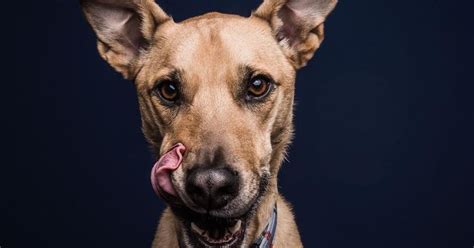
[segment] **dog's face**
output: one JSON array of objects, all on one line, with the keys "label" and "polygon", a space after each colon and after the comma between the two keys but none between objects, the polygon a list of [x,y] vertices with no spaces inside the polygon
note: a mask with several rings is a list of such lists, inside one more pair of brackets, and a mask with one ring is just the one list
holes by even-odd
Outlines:
[{"label": "dog's face", "polygon": [[[272,157],[273,145],[283,139],[280,135],[288,135],[291,128],[291,108],[293,100],[294,80],[294,70],[273,39],[270,27],[262,19],[214,14],[210,14],[179,24],[165,24],[163,30],[157,37],[157,44],[148,52],[157,55],[148,57],[136,79],[143,119],[155,121],[145,123],[145,133],[149,140],[162,140],[160,151],[166,151],[179,141],[187,147],[182,165],[172,175],[172,182],[180,198],[195,211],[203,213],[208,211],[215,216],[239,216],[246,212],[257,197],[261,179],[270,177],[270,161]],[[199,177],[214,172],[223,177],[232,177],[233,182],[222,182],[224,187],[234,187],[237,192],[219,189],[226,199],[214,194],[209,199],[202,199],[197,191],[202,190],[193,180],[192,176]],[[217,180],[210,178],[213,184]],[[161,135],[161,139],[153,135]],[[232,26],[232,32],[227,31]]]},{"label": "dog's face", "polygon": [[127,78],[134,79],[138,93],[144,134],[157,154],[162,154],[180,141],[186,148],[182,165],[170,175],[176,195],[164,194],[177,215],[181,217],[184,230],[182,240],[187,246],[204,247],[214,246],[225,247],[236,247],[244,243],[247,220],[270,184],[276,184],[276,176],[287,145],[291,138],[295,71],[309,60],[323,39],[323,23],[325,18],[334,7],[335,0],[319,0],[266,1],[248,18],[237,16],[212,13],[190,19],[176,24],[151,0],[135,1],[90,0],[81,2],[87,18],[98,35],[98,45],[101,56]]}]

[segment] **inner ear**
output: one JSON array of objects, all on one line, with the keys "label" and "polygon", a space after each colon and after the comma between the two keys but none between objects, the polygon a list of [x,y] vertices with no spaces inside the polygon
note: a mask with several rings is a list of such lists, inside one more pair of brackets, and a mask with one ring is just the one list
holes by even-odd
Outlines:
[{"label": "inner ear", "polygon": [[308,60],[312,57],[316,49],[318,48],[324,37],[323,24],[326,18],[336,5],[337,0],[265,0],[262,5],[252,14],[268,21],[274,31],[275,37],[284,49],[287,56],[297,69],[304,66]]},{"label": "inner ear", "polygon": [[120,43],[124,47],[124,52],[130,59],[138,54],[139,50],[147,45],[147,42],[142,34],[140,28],[142,25],[141,19],[137,12],[136,12],[131,9],[123,7],[108,6],[100,4],[94,8],[96,12],[92,13],[97,17],[92,21],[96,22],[97,32],[101,35],[98,35],[99,40],[105,44],[110,44],[114,42]]},{"label": "inner ear", "polygon": [[125,78],[131,78],[134,73],[134,65],[142,50],[146,50],[152,39],[157,26],[171,19],[153,0],[81,0],[81,6],[86,18],[97,35],[98,41],[98,50],[103,59],[107,61],[111,66],[124,75]]},{"label": "inner ear", "polygon": [[292,45],[300,38],[299,36],[304,33],[302,29],[308,26],[303,23],[304,20],[299,16],[287,5],[283,5],[277,14],[279,19],[283,21],[277,31],[277,38],[279,42],[287,38],[288,45]]}]

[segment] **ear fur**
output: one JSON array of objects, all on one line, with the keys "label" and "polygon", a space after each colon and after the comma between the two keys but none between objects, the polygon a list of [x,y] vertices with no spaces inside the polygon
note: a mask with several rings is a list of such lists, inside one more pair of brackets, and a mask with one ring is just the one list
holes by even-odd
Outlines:
[{"label": "ear fur", "polygon": [[315,51],[318,49],[324,38],[324,22],[328,16],[336,6],[338,0],[265,0],[260,6],[253,14],[253,15],[267,20],[273,29],[275,37],[282,47],[286,55],[290,60],[295,68],[300,68],[306,65],[307,61],[313,57]]},{"label": "ear fur", "polygon": [[105,60],[116,70],[121,73],[126,79],[131,79],[135,73],[133,66],[140,54],[142,50],[146,49],[152,40],[155,31],[157,26],[171,19],[153,0],[81,0],[80,4],[87,20],[93,29],[97,36],[98,42],[97,46],[101,57]]}]

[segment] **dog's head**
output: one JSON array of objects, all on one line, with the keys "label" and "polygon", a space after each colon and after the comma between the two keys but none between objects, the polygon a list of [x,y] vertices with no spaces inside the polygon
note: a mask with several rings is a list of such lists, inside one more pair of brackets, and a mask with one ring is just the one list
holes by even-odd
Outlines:
[{"label": "dog's head", "polygon": [[276,186],[276,176],[287,145],[292,137],[292,111],[294,92],[295,71],[306,64],[323,40],[323,23],[336,4],[336,0],[267,0],[249,17],[211,13],[176,23],[152,0],[82,0],[81,4],[87,19],[97,35],[100,55],[114,68],[128,79],[134,80],[138,94],[144,133],[155,152],[160,155],[179,142],[184,144],[186,148],[182,164],[170,177],[177,196],[167,196],[177,215],[181,217],[186,230],[184,240],[197,246],[232,246],[242,243],[247,217],[269,185]]}]

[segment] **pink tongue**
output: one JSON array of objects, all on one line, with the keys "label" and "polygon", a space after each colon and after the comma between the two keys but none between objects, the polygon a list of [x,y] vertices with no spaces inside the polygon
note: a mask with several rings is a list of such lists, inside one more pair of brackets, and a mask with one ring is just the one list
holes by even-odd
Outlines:
[{"label": "pink tongue", "polygon": [[176,193],[173,187],[170,174],[179,167],[182,161],[183,154],[185,150],[185,145],[179,143],[174,146],[157,161],[152,169],[151,176],[151,180],[153,188],[156,194],[161,195],[162,191],[172,195],[176,196]]}]

